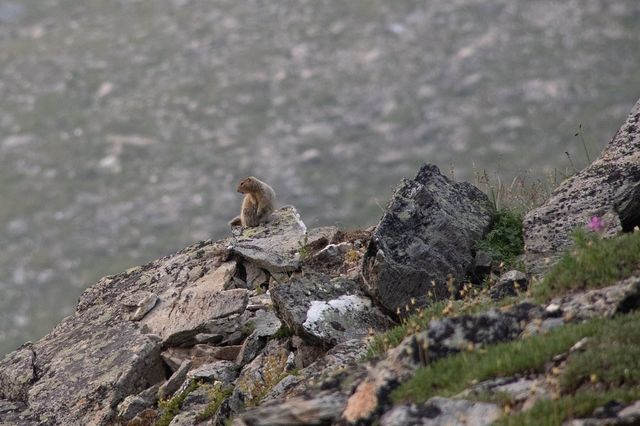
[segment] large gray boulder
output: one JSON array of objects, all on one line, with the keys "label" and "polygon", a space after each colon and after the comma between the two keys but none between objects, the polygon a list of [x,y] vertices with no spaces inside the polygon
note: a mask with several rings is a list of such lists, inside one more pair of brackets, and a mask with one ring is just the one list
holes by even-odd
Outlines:
[{"label": "large gray boulder", "polygon": [[383,331],[390,327],[392,323],[389,318],[373,305],[369,297],[362,291],[357,283],[348,279],[338,278],[331,279],[326,275],[314,273],[309,273],[302,277],[294,279],[288,284],[277,286],[271,290],[271,296],[278,315],[295,333],[317,344],[329,346],[355,338],[364,337],[370,330]]},{"label": "large gray boulder", "polygon": [[474,244],[485,235],[490,225],[492,212],[487,196],[474,186],[465,182],[455,183],[443,176],[435,165],[424,164],[414,180],[403,180],[396,190],[386,212],[373,234],[363,261],[363,274],[369,291],[377,302],[392,312],[405,307],[414,298],[418,306],[448,296],[447,281],[449,276],[459,283],[469,275],[473,264]]},{"label": "large gray boulder", "polygon": [[640,225],[640,101],[638,101],[625,122],[606,147],[598,159],[585,169],[563,182],[553,193],[546,203],[526,215],[524,221],[525,257],[528,271],[539,276],[543,275],[572,243],[571,234],[577,228],[584,228],[593,216],[604,217],[603,235],[609,237],[623,231],[630,231],[636,226]]}]

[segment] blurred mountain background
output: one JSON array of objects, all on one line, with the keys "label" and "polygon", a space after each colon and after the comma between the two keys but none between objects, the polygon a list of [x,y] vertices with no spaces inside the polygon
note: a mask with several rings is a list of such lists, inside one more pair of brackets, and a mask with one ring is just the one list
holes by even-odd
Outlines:
[{"label": "blurred mountain background", "polygon": [[587,164],[582,144],[574,135],[580,126],[589,151],[594,158],[625,117],[640,92],[640,3],[636,0],[459,0],[437,1],[399,0],[244,0],[0,0],[0,355],[47,333],[63,316],[72,313],[79,294],[97,279],[169,253],[197,240],[228,236],[227,220],[237,213],[242,197],[234,191],[238,179],[253,173],[276,188],[281,204],[296,204],[308,226],[332,224],[353,228],[377,222],[394,186],[402,177],[412,176],[420,163],[433,161],[446,171],[453,167],[457,179],[473,179],[474,169],[496,171],[507,181],[518,174],[544,180],[545,173],[568,167],[567,151],[577,167]]}]

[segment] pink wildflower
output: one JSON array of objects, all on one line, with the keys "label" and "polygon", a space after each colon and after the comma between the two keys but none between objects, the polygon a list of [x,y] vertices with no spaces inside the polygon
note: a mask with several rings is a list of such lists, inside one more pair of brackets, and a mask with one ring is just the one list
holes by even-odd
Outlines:
[{"label": "pink wildflower", "polygon": [[600,233],[604,230],[604,222],[602,218],[598,216],[593,216],[590,220],[587,225],[587,229],[588,229],[593,232]]}]

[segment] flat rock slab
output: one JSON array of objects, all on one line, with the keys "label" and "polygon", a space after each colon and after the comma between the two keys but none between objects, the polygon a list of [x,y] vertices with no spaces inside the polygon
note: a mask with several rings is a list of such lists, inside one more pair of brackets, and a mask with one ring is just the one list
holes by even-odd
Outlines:
[{"label": "flat rock slab", "polygon": [[194,344],[196,335],[207,331],[207,324],[213,320],[226,317],[243,312],[247,305],[249,296],[247,289],[239,289],[225,290],[216,292],[206,285],[199,285],[195,283],[176,294],[174,290],[170,289],[161,296],[159,305],[141,321],[149,333],[159,335],[164,341],[166,345]]},{"label": "flat rock slab", "polygon": [[200,367],[189,372],[187,378],[212,383],[216,381],[220,381],[227,385],[233,382],[238,375],[238,365],[230,361],[220,360],[200,366]]},{"label": "flat rock slab", "polygon": [[550,268],[564,251],[572,245],[571,234],[577,228],[584,229],[593,216],[603,217],[602,234],[607,237],[615,235],[621,231],[630,231],[636,226],[640,225],[640,101],[638,101],[625,122],[598,158],[590,166],[563,182],[543,205],[526,214],[524,221],[525,257],[528,272],[541,276]]},{"label": "flat rock slab", "polygon": [[414,299],[420,307],[431,301],[448,297],[446,282],[450,275],[459,284],[472,272],[474,244],[484,236],[491,222],[491,208],[487,196],[474,186],[466,182],[454,183],[440,173],[436,166],[427,164],[422,166],[414,180],[403,180],[396,189],[387,210],[373,234],[363,261],[363,273],[369,293],[383,306],[392,312],[402,309]]},{"label": "flat rock slab", "polygon": [[403,405],[396,407],[381,418],[380,426],[404,426],[408,425],[421,426],[447,426],[452,425],[481,426],[493,424],[502,414],[502,409],[495,404],[485,403],[474,401],[451,399],[434,397],[422,404]]},{"label": "flat rock slab", "polygon": [[640,308],[640,276],[634,276],[607,287],[568,295],[553,299],[549,305],[550,311],[557,310],[556,314],[574,320],[581,320],[600,317],[610,317],[619,313],[626,313],[631,312]]},{"label": "flat rock slab", "polygon": [[337,228],[333,227],[318,228],[308,231],[306,226],[302,221],[298,212],[293,206],[286,206],[274,212],[272,221],[262,226],[245,228],[231,242],[231,251],[252,263],[256,267],[266,270],[272,274],[277,273],[294,271],[299,269],[301,259],[300,250],[304,250],[305,246],[313,245],[315,241],[322,239],[330,240],[337,232]]},{"label": "flat rock slab", "polygon": [[255,327],[255,330],[259,338],[260,337],[269,337],[273,335],[278,332],[282,325],[281,321],[274,312],[261,309],[255,312],[255,314],[249,321],[250,324]]},{"label": "flat rock slab", "polygon": [[313,398],[292,398],[288,400],[261,406],[247,411],[239,416],[234,421],[233,425],[240,426],[294,425],[312,425],[331,424],[336,420],[344,405],[345,401],[345,397],[339,394],[330,394]]},{"label": "flat rock slab", "polygon": [[289,327],[302,337],[324,345],[331,345],[367,335],[370,329],[377,331],[384,331],[392,325],[391,321],[377,308],[372,305],[371,301],[354,281],[340,278],[330,279],[327,275],[310,273],[300,278],[292,279],[289,284],[277,286],[271,290],[271,296],[278,315]]}]

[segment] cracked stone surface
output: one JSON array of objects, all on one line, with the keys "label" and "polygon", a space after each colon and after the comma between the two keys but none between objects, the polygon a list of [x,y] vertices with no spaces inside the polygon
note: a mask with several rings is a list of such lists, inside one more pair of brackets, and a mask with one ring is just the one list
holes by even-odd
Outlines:
[{"label": "cracked stone surface", "polygon": [[281,319],[293,330],[302,337],[308,339],[312,342],[331,346],[351,339],[365,336],[370,330],[381,331],[393,326],[390,319],[375,307],[356,282],[341,278],[332,279],[322,274],[309,273],[302,277],[291,280],[290,284],[278,286],[271,290],[272,299],[277,312]]},{"label": "cracked stone surface", "polygon": [[373,234],[363,261],[362,273],[369,292],[379,304],[391,312],[402,309],[414,299],[419,307],[448,296],[446,283],[449,275],[459,284],[472,272],[474,245],[488,230],[491,219],[491,208],[487,196],[474,186],[466,182],[454,183],[444,176],[435,165],[424,164],[413,181],[404,179],[396,189],[384,215]]},{"label": "cracked stone surface", "polygon": [[594,216],[602,217],[604,222],[602,233],[606,237],[611,237],[622,231],[630,231],[636,226],[640,226],[640,101],[638,101],[625,121],[597,159],[585,169],[563,182],[543,205],[527,213],[524,219],[525,257],[528,272],[540,276],[550,268],[564,251],[572,245],[571,234],[576,228],[585,228],[589,220]]}]

